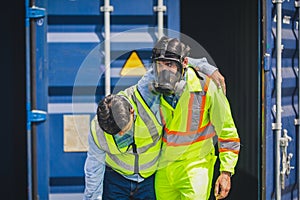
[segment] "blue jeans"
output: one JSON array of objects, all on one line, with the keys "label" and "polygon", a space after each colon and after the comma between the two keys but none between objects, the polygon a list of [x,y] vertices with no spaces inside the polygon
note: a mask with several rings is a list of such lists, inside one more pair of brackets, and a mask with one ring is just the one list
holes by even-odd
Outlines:
[{"label": "blue jeans", "polygon": [[108,167],[106,167],[105,171],[103,187],[103,200],[155,200],[154,179],[155,175],[154,174],[143,181],[139,183],[138,182],[127,179],[115,171]]}]

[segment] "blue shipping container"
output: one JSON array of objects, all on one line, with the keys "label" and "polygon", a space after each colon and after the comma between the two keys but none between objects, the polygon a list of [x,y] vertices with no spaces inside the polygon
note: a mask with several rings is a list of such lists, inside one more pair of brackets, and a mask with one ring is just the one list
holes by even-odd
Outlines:
[{"label": "blue shipping container", "polygon": [[[136,0],[122,1],[112,0],[108,6],[103,0],[88,0],[68,1],[54,0],[50,1],[36,0],[34,6],[45,9],[45,16],[37,20],[35,24],[36,70],[34,87],[36,92],[36,107],[47,112],[47,118],[45,122],[38,124],[34,134],[36,138],[36,150],[36,161],[37,165],[32,172],[36,173],[37,185],[33,187],[40,199],[46,200],[50,197],[54,198],[56,194],[75,193],[82,194],[84,187],[84,164],[87,148],[87,136],[89,132],[89,122],[95,113],[97,102],[108,92],[114,93],[136,83],[148,67],[151,54],[151,49],[156,41],[158,32],[157,27],[158,22],[157,11],[162,10],[163,27],[170,30],[179,31],[179,16],[180,4],[179,0],[171,1],[163,1],[163,7],[158,7],[158,2],[150,0],[142,1]],[[105,37],[109,30],[110,58],[110,80],[105,79],[107,70],[105,61],[106,49]],[[126,66],[127,61],[140,63],[140,68],[133,71],[122,71]],[[104,12],[108,14],[110,19],[109,29],[105,27],[106,20]]]},{"label": "blue shipping container", "polygon": [[[34,5],[45,10],[35,19],[31,34],[34,39],[31,45],[35,50],[31,52],[34,65],[31,90],[32,94],[32,109],[44,110],[47,114],[45,122],[34,124],[32,129],[33,135],[33,183],[32,188],[39,198],[45,200],[58,198],[60,194],[79,194],[79,200],[84,188],[84,173],[83,169],[87,148],[87,135],[89,131],[89,122],[95,113],[97,102],[108,92],[115,93],[135,83],[149,66],[151,50],[159,35],[158,22],[158,11],[162,11],[164,32],[175,37],[180,35],[180,9],[182,1],[176,0],[163,0],[164,7],[157,7],[158,1],[154,0],[129,0],[125,1],[111,0],[108,6],[104,5],[104,0],[75,1],[43,0],[35,0]],[[261,60],[257,61],[258,91],[258,101],[259,106],[258,116],[254,116],[259,125],[253,129],[259,130],[257,134],[260,150],[249,146],[245,149],[253,149],[251,158],[240,158],[239,168],[248,171],[252,175],[257,172],[259,192],[258,199],[299,199],[299,97],[299,3],[295,1],[265,1],[258,1],[258,44],[257,52],[261,53]],[[107,47],[105,41],[108,29],[110,38],[110,51],[105,51]],[[140,64],[140,68],[130,72],[131,65],[130,61]],[[110,14],[110,28],[106,27],[105,13]],[[230,88],[230,92],[235,91],[241,92],[240,87],[235,85]],[[106,69],[107,52],[109,52],[109,62],[110,70]],[[226,6],[231,7],[238,5],[233,2],[226,2]],[[239,188],[244,186],[236,185],[233,178],[233,188]],[[251,138],[245,135],[241,131],[241,138]],[[250,145],[250,140],[241,142]],[[258,161],[257,169],[252,169]],[[214,4],[206,9],[211,10]],[[202,3],[203,7],[210,3]],[[248,155],[244,151],[241,155]],[[258,159],[253,162],[253,157]]]},{"label": "blue shipping container", "polygon": [[295,6],[297,2],[293,1],[267,1],[265,4],[265,38],[264,67],[262,81],[262,106],[263,112],[262,152],[262,199],[298,199],[299,181],[299,136],[299,124],[295,123],[299,117],[298,97],[299,93],[298,72],[299,68],[298,64],[299,58],[298,32],[299,28],[299,19],[298,15],[299,9]]}]

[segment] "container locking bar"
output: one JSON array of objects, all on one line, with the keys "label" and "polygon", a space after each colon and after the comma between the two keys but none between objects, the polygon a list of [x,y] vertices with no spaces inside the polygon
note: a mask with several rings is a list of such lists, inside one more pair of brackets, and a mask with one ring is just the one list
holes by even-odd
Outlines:
[{"label": "container locking bar", "polygon": [[275,185],[276,190],[275,197],[276,195],[276,200],[281,200],[281,196],[280,163],[280,149],[281,127],[281,118],[282,99],[281,95],[282,91],[282,74],[281,76],[282,64],[282,4],[283,0],[272,0],[273,3],[276,4],[276,122],[273,127],[274,127],[275,131],[275,139],[276,137],[275,144],[275,180],[276,184]]},{"label": "container locking bar", "polygon": [[104,46],[105,56],[104,60],[105,68],[105,95],[107,95],[111,93],[110,89],[111,85],[111,69],[110,65],[111,61],[111,53],[110,34],[110,25],[111,27],[110,18],[110,12],[113,12],[114,7],[110,5],[110,0],[105,0],[104,3],[104,5],[100,7],[100,11],[103,12],[104,12],[104,25],[105,37]]},{"label": "container locking bar", "polygon": [[[32,150],[36,144],[32,142],[32,138],[35,134],[31,129],[32,122],[41,122],[46,120],[46,112],[38,110],[31,110],[31,71],[35,68],[34,63],[30,61],[36,59],[35,55],[35,51],[31,49],[34,44],[34,40],[31,41],[30,39],[35,31],[34,26],[31,26],[31,20],[36,19],[41,19],[45,17],[46,12],[44,8],[40,8],[35,6],[30,6],[29,0],[25,0],[26,14],[25,22],[26,32],[26,89],[27,87],[26,93],[26,97],[27,131],[27,163],[28,193],[27,191],[28,196],[28,200],[36,199],[37,195],[37,173],[35,169],[35,163],[36,159],[34,155],[32,155],[36,152]],[[35,2],[30,2],[33,3]]]},{"label": "container locking bar", "polygon": [[163,18],[163,14],[167,9],[167,7],[163,5],[163,0],[158,0],[157,2],[157,6],[154,6],[153,8],[154,12],[155,12],[159,13],[156,15],[158,16],[157,20],[158,36],[157,36],[159,40],[163,35],[163,25],[164,27]]}]

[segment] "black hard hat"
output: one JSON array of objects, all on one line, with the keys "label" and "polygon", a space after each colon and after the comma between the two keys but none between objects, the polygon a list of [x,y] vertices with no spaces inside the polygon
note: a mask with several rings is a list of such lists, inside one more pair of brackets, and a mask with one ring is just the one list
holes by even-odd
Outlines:
[{"label": "black hard hat", "polygon": [[181,63],[186,56],[188,56],[190,49],[190,47],[181,42],[176,38],[169,38],[165,36],[163,36],[156,44],[152,50],[152,60],[172,60]]}]

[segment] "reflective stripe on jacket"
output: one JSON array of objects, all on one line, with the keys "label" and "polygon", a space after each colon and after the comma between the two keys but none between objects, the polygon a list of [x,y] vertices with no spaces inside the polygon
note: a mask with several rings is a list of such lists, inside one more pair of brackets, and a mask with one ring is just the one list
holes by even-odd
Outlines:
[{"label": "reflective stripe on jacket", "polygon": [[[214,149],[213,137],[217,134],[218,138],[219,152],[219,156],[221,163],[220,171],[228,171],[234,174],[234,168],[237,162],[240,145],[240,141],[231,113],[230,106],[225,96],[207,76],[194,70],[188,66],[185,76],[187,84],[174,109],[162,96],[161,99],[161,105],[162,121],[165,126],[164,131],[162,155],[160,161],[160,166],[162,167],[170,161],[180,160],[184,160],[197,157],[201,158],[204,157]],[[200,77],[195,74],[199,73]]]},{"label": "reflective stripe on jacket", "polygon": [[138,172],[142,177],[146,178],[153,174],[156,171],[160,152],[161,144],[162,127],[154,115],[145,103],[134,85],[119,94],[127,97],[133,107],[136,114],[136,118],[134,124],[134,142],[132,145],[122,148],[118,148],[116,144],[113,136],[102,131],[97,122],[97,117],[94,118],[91,129],[93,137],[98,147],[107,152],[106,163],[115,170],[124,175],[131,175]]}]

